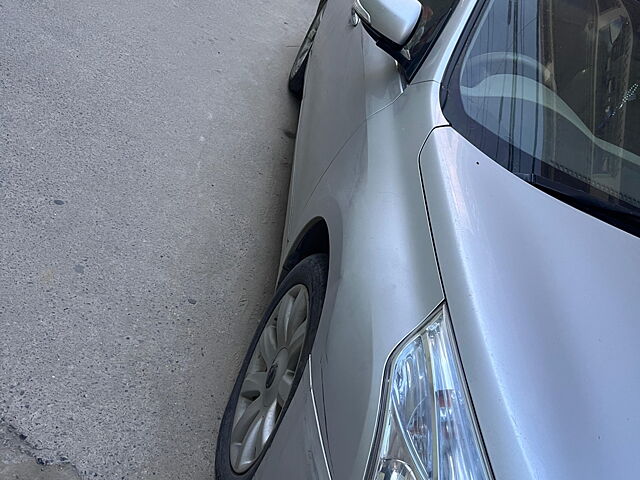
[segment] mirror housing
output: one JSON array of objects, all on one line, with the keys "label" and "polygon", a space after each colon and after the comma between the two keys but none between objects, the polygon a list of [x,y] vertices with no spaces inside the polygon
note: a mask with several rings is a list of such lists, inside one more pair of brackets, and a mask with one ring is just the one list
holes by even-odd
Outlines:
[{"label": "mirror housing", "polygon": [[407,43],[420,19],[422,11],[422,4],[417,0],[354,0],[353,11],[361,20],[364,26],[381,48],[394,57],[398,55],[403,46]]}]

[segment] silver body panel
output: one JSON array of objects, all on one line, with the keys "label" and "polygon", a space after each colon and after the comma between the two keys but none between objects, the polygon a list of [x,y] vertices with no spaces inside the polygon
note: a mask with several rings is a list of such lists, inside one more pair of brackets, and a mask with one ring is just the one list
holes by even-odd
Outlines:
[{"label": "silver body panel", "polygon": [[[361,26],[353,27],[350,23],[350,6],[346,1],[328,1],[315,38],[305,77],[304,95],[301,107],[290,186],[288,213],[289,218],[299,218],[319,179],[343,146],[365,120],[364,59],[362,52],[363,30]],[[296,232],[287,227],[288,240],[295,239]]]},{"label": "silver body panel", "polygon": [[638,308],[633,291],[640,283],[640,240],[574,209],[532,188],[490,160],[448,127],[439,105],[440,82],[450,57],[475,4],[476,0],[462,0],[410,86],[404,84],[393,60],[376,47],[360,25],[351,26],[351,2],[329,0],[308,67],[300,119],[282,255],[283,263],[308,225],[319,217],[327,223],[330,237],[330,269],[325,304],[312,356],[309,382],[303,382],[271,448],[258,471],[258,478],[304,478],[363,479],[375,433],[385,363],[390,353],[446,296],[470,391],[493,470],[497,479],[626,478],[640,467],[637,451],[640,416],[634,408],[640,389],[640,376],[634,367],[640,362]]}]

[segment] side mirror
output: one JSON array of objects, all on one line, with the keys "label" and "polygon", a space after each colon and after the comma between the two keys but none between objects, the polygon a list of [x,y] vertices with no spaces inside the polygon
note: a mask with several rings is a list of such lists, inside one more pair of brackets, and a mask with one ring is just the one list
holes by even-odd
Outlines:
[{"label": "side mirror", "polygon": [[380,47],[395,57],[401,49],[407,42],[421,17],[422,5],[418,0],[354,0],[353,11],[362,21],[367,30],[377,42]]}]

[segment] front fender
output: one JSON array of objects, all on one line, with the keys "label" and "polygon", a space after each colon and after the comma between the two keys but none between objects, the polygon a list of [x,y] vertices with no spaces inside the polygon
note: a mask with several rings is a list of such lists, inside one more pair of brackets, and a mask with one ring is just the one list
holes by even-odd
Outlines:
[{"label": "front fender", "polygon": [[360,480],[365,471],[375,431],[385,364],[390,353],[444,299],[424,199],[418,161],[420,151],[428,134],[435,125],[427,110],[439,88],[433,81],[410,86],[395,102],[370,118],[355,133],[324,174],[306,206],[295,232],[300,231],[312,218],[321,217],[327,222],[330,241],[330,264],[327,295],[312,357],[316,359],[312,371],[319,411],[324,420],[320,422],[327,447],[328,461],[335,478]]}]

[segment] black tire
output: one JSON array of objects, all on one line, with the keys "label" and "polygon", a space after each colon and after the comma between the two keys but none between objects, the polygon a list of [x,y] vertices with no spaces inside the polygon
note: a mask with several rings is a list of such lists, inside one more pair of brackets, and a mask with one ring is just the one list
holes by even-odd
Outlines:
[{"label": "black tire", "polygon": [[288,86],[289,90],[296,98],[301,99],[303,94],[304,82],[308,60],[313,42],[326,4],[326,0],[320,2],[315,16],[310,26],[298,51],[289,75]]},{"label": "black tire", "polygon": [[[302,377],[303,372],[313,345],[322,310],[326,288],[326,282],[328,270],[328,256],[323,254],[316,254],[306,258],[296,265],[280,284],[270,304],[261,320],[242,364],[241,369],[229,399],[222,418],[218,436],[215,458],[215,474],[217,480],[248,480],[252,478],[265,455],[268,451],[279,426],[289,406]],[[256,348],[260,336],[272,313],[283,296],[293,287],[301,283],[307,288],[309,296],[307,332],[290,394],[284,405],[281,415],[271,436],[253,465],[245,472],[241,474],[236,473],[232,467],[230,457],[231,435],[236,407],[244,379],[253,353]]]}]

